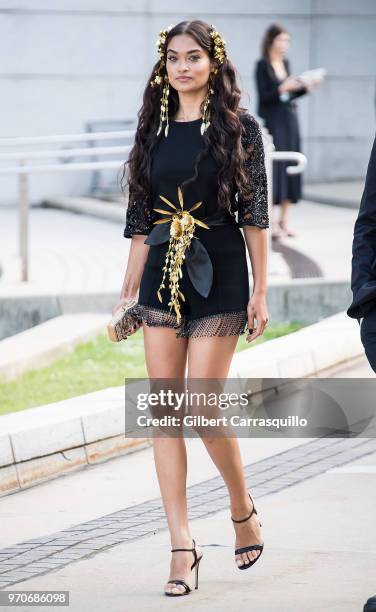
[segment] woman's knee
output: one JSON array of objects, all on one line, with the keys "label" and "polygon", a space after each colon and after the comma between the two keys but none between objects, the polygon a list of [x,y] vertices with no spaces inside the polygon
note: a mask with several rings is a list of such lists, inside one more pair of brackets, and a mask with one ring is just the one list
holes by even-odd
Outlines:
[{"label": "woman's knee", "polygon": [[205,378],[210,380],[216,378],[225,380],[227,376],[236,347],[238,340],[238,336],[210,336],[208,337],[192,338],[188,340],[188,379],[196,379]]}]

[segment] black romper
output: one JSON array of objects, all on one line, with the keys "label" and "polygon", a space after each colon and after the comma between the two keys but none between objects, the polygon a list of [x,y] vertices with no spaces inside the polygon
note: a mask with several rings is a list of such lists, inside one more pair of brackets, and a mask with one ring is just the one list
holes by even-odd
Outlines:
[{"label": "black romper", "polygon": [[[263,142],[259,123],[248,113],[241,115],[244,128],[242,142],[248,153],[244,166],[252,186],[250,200],[243,201],[232,189],[231,211],[224,211],[217,206],[218,185],[217,180],[219,168],[212,155],[204,157],[198,167],[198,178],[184,187],[181,200],[177,189],[183,181],[193,175],[195,159],[198,153],[204,146],[204,140],[200,132],[202,119],[184,122],[170,120],[168,136],[162,135],[152,156],[151,175],[151,194],[149,200],[141,203],[133,200],[130,192],[123,236],[130,239],[134,234],[148,235],[144,243],[151,241],[139,289],[138,302],[132,309],[148,326],[162,326],[176,329],[176,337],[226,336],[244,334],[248,327],[247,306],[250,298],[249,277],[246,254],[246,244],[240,227],[248,225],[265,229],[269,227],[267,189]],[[194,219],[203,221],[209,228],[195,224],[189,245],[184,252],[186,256],[181,261],[178,291],[179,313],[169,303],[171,298],[170,271],[166,265],[164,287],[161,286],[172,230],[174,209],[188,211],[198,202],[203,202],[190,212]],[[157,213],[153,208],[165,211],[170,214]],[[164,219],[164,224],[152,223]],[[238,211],[238,223],[234,218]]]}]

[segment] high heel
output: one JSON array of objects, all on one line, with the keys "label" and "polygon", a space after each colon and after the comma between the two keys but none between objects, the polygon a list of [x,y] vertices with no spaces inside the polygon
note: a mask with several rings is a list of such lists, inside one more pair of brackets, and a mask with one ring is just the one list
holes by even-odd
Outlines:
[{"label": "high heel", "polygon": [[296,237],[296,233],[290,230],[287,226],[286,222],[284,221],[279,221],[278,224],[284,235],[288,237]]},{"label": "high heel", "polygon": [[[181,548],[171,549],[171,552],[182,551],[189,551],[193,552],[195,558],[194,562],[191,567],[191,572],[194,567],[195,569],[195,589],[198,589],[198,577],[199,565],[203,556],[203,552],[200,557],[197,556],[195,540],[192,537],[193,548]],[[183,585],[185,589],[185,592],[175,593],[165,591],[165,596],[179,596],[186,595],[192,591],[190,587],[184,580],[180,579],[172,579],[167,582],[170,583]]]},{"label": "high heel", "polygon": [[[248,563],[243,563],[243,565],[237,565],[238,569],[243,570],[248,568],[252,566],[261,556],[265,544],[255,544],[253,545],[247,546],[235,549],[235,556],[252,550],[261,550],[257,557]],[[252,510],[246,518],[237,520],[232,517],[231,518],[234,523],[239,523],[244,522],[251,518],[252,515],[257,513],[253,500],[249,492],[248,494],[253,505]],[[262,525],[260,521],[259,521],[260,528]]]}]

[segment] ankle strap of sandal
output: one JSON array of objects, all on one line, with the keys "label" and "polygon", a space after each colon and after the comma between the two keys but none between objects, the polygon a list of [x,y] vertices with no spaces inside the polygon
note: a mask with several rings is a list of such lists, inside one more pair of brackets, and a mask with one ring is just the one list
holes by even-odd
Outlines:
[{"label": "ankle strap of sandal", "polygon": [[253,507],[249,515],[245,518],[237,520],[232,517],[231,518],[232,521],[236,523],[239,523],[247,521],[254,513],[257,514],[257,511],[254,505],[254,503],[252,499],[250,494],[248,493],[249,496],[252,502]]},{"label": "ankle strap of sandal", "polygon": [[181,548],[171,549],[171,552],[180,551],[186,551],[193,552],[194,556],[194,561],[192,565],[191,566],[191,571],[196,564],[198,559],[196,549],[196,544],[194,539],[192,537],[193,547],[194,548]]},{"label": "ankle strap of sandal", "polygon": [[179,548],[171,549],[171,552],[179,551],[183,551],[196,552],[195,549],[195,542],[193,538],[192,540],[193,544],[193,548]]}]

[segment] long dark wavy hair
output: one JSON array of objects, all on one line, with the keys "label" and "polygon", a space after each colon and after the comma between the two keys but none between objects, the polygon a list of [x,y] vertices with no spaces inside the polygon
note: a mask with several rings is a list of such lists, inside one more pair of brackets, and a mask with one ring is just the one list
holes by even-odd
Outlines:
[{"label": "long dark wavy hair", "polygon": [[268,27],[263,36],[261,44],[261,52],[263,57],[269,62],[270,60],[270,49],[275,38],[282,33],[289,33],[282,25],[277,23],[273,23]]},{"label": "long dark wavy hair", "polygon": [[[228,209],[233,186],[240,196],[248,197],[249,191],[249,181],[244,171],[243,162],[246,154],[242,145],[241,138],[244,128],[240,115],[247,110],[239,106],[241,91],[237,83],[237,70],[226,56],[221,65],[214,57],[214,43],[210,35],[211,25],[201,20],[181,21],[169,31],[165,43],[164,66],[160,73],[162,77],[160,85],[150,86],[150,82],[159,64],[159,59],[155,64],[147,82],[143,95],[143,104],[137,114],[138,120],[134,144],[124,165],[120,185],[124,193],[127,182],[132,193],[132,199],[142,201],[150,195],[150,185],[151,159],[153,150],[161,138],[164,138],[164,128],[157,137],[160,115],[160,101],[166,69],[166,52],[169,42],[174,36],[182,34],[190,35],[208,54],[218,71],[214,78],[214,84],[210,104],[212,114],[210,126],[204,133],[204,147],[195,160],[194,175],[183,182],[181,188],[198,177],[198,166],[202,158],[210,152],[215,161],[219,164],[218,183],[218,207]],[[178,92],[170,85],[168,109],[169,119],[177,114],[179,104]],[[128,181],[126,180],[127,166],[129,166]]]}]

